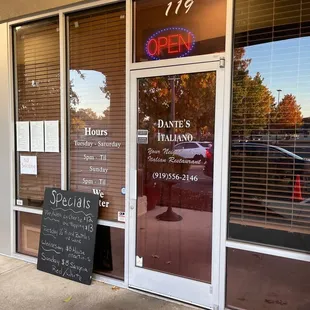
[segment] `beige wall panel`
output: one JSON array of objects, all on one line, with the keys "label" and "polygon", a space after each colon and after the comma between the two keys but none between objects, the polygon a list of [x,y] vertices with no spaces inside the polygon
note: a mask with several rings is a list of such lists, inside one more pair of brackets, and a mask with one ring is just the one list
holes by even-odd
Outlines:
[{"label": "beige wall panel", "polygon": [[11,185],[13,177],[11,173],[12,154],[11,150],[11,144],[12,134],[10,129],[12,124],[10,112],[10,101],[9,80],[8,73],[9,69],[8,64],[8,31],[7,24],[0,24],[0,40],[1,44],[0,55],[0,99],[1,97],[0,105],[0,139],[1,143],[0,152],[0,195],[1,199],[0,208],[0,253],[8,255],[11,255],[11,218],[12,214],[11,209],[12,199]]}]

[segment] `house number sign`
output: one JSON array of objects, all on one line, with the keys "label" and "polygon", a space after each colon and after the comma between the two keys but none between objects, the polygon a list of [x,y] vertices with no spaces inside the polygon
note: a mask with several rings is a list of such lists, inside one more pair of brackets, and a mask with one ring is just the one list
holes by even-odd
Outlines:
[{"label": "house number sign", "polygon": [[[179,0],[177,3],[176,9],[175,10],[175,14],[178,15],[179,13],[180,8],[184,2],[185,14],[187,14],[190,10],[194,3],[194,0],[186,0],[185,3],[183,0]],[[168,3],[167,8],[165,14],[167,16],[168,16],[171,8],[172,8],[173,4],[172,0],[171,2]]]}]

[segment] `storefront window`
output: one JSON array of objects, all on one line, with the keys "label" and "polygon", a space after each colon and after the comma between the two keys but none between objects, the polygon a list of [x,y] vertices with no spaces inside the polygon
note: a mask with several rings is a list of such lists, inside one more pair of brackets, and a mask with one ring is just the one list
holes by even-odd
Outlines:
[{"label": "storefront window", "polygon": [[134,61],[137,62],[200,55],[221,52],[225,51],[226,4],[226,0],[185,0],[175,1],[159,0],[155,1],[143,0],[134,0],[134,41],[135,45],[134,54]]},{"label": "storefront window", "polygon": [[264,309],[268,310],[281,309],[298,309],[303,310],[310,309],[310,298],[309,294],[310,286],[309,282],[310,272],[309,262],[305,262],[262,254],[255,253],[232,249],[228,249],[227,264],[227,291],[226,304],[228,309],[244,309],[259,310]]},{"label": "storefront window", "polygon": [[73,14],[68,17],[69,29],[68,33],[69,41],[69,64],[70,72],[69,79],[70,83],[69,88],[70,99],[69,106],[70,139],[69,153],[70,159],[69,164],[70,190],[100,194],[101,199],[99,217],[106,220],[118,221],[119,212],[124,212],[125,204],[125,142],[126,132],[125,126],[126,122],[125,91],[125,29],[126,25],[125,18],[125,4],[121,3],[86,12]]},{"label": "storefront window", "polygon": [[15,67],[15,103],[16,131],[16,157],[17,205],[43,206],[44,191],[46,187],[60,187],[61,179],[60,132],[60,77],[59,26],[57,17],[13,28],[14,41]]},{"label": "storefront window", "polygon": [[[99,214],[101,219],[124,222],[125,194],[125,126],[126,122],[125,91],[125,25],[125,3],[120,3],[93,10],[80,12],[67,16],[68,56],[69,73],[68,78],[68,121],[69,139],[68,143],[69,181],[69,189],[75,191],[90,192],[101,196]],[[15,87],[17,179],[17,191],[16,204],[20,206],[43,206],[45,187],[61,188],[61,176],[60,131],[60,55],[58,18],[49,19],[13,28],[14,42]],[[98,225],[94,261],[94,272],[124,280],[124,230]],[[41,224],[41,216],[36,214],[17,212],[17,252],[37,257],[38,252]]]},{"label": "storefront window", "polygon": [[124,280],[124,266],[125,250],[124,252],[125,244],[125,230],[111,227],[103,226],[97,226],[96,243],[94,261],[94,272],[107,276],[116,278],[117,279]]},{"label": "storefront window", "polygon": [[310,4],[299,1],[289,2],[269,1],[258,4],[251,1],[237,0],[235,6],[233,87],[230,176],[229,238],[301,250],[310,252],[310,185],[309,181],[310,171],[309,151],[310,141],[310,105],[309,101],[310,59],[308,51],[310,46],[309,13]]},{"label": "storefront window", "polygon": [[37,257],[39,248],[39,244],[41,224],[41,215],[34,214],[22,212],[16,212],[17,218],[17,227],[18,237],[17,252],[23,254],[32,256]]}]

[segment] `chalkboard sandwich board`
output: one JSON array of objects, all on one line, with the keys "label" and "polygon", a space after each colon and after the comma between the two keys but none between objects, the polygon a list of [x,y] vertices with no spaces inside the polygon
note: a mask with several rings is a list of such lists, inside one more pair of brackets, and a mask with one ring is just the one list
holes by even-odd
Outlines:
[{"label": "chalkboard sandwich board", "polygon": [[43,271],[85,284],[91,285],[92,276],[98,212],[99,196],[94,194],[66,191],[51,188],[47,188],[45,192],[40,239],[37,269]]}]

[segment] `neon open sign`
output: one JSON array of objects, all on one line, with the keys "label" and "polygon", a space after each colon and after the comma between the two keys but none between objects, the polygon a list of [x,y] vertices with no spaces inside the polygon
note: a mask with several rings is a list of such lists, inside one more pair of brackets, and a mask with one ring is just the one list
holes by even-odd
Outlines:
[{"label": "neon open sign", "polygon": [[188,30],[184,28],[178,27],[169,27],[171,28],[166,28],[159,31],[150,36],[145,45],[145,50],[147,55],[154,60],[176,57],[183,57],[189,55],[194,48],[195,44],[195,38],[193,33]]}]

